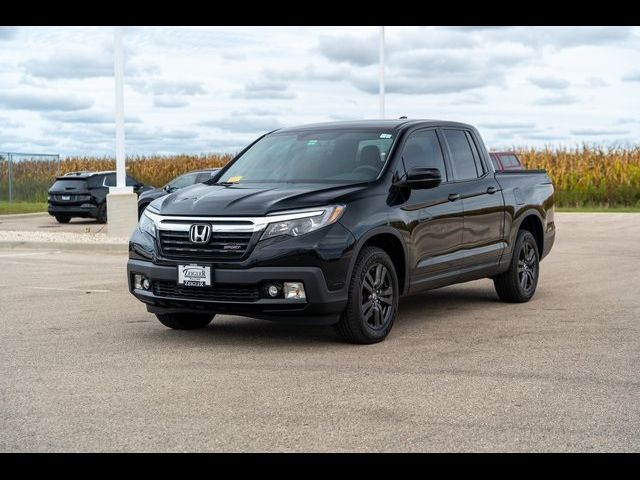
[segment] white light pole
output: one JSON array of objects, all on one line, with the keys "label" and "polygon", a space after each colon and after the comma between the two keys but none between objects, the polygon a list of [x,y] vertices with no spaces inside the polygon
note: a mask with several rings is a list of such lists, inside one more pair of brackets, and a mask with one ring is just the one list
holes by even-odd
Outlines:
[{"label": "white light pole", "polygon": [[129,237],[137,222],[137,196],[134,192],[132,186],[126,186],[125,145],[124,116],[124,96],[123,92],[124,76],[124,57],[122,40],[123,28],[115,26],[114,31],[114,69],[115,91],[116,157],[116,186],[109,188],[106,205],[106,211],[108,222],[108,234],[111,236],[125,238]]},{"label": "white light pole", "polygon": [[383,119],[385,118],[385,100],[384,69],[384,26],[380,26],[379,45],[379,90],[380,112],[380,118]]},{"label": "white light pole", "polygon": [[126,192],[125,169],[125,142],[124,119],[124,101],[123,88],[124,66],[124,57],[122,39],[122,27],[115,26],[114,29],[114,67],[115,89],[115,112],[116,134],[116,187],[118,191]]}]

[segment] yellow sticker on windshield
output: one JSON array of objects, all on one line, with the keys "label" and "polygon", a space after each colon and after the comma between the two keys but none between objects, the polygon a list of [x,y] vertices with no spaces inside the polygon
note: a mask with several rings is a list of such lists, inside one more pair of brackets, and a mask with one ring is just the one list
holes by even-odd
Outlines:
[{"label": "yellow sticker on windshield", "polygon": [[226,181],[229,183],[239,183],[242,177],[243,176],[232,176]]}]

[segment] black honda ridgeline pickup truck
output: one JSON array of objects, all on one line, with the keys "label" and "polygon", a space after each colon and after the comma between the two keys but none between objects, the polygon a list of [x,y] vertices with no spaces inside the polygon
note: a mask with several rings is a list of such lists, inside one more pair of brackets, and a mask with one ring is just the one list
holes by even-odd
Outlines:
[{"label": "black honda ridgeline pickup truck", "polygon": [[179,330],[206,327],[217,312],[273,320],[333,324],[347,341],[366,344],[381,341],[388,335],[396,318],[400,297],[435,288],[487,277],[493,279],[498,296],[506,302],[526,302],[534,295],[540,272],[540,260],[548,254],[555,240],[554,188],[545,171],[520,170],[496,171],[477,129],[463,123],[423,120],[385,120],[316,124],[278,130],[262,136],[243,151],[208,182],[186,188],[151,202],[130,239],[128,269],[129,290],[165,325]]}]

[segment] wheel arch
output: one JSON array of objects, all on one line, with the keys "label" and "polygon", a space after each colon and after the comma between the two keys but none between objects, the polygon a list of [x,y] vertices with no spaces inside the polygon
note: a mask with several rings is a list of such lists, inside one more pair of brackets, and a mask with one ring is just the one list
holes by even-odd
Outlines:
[{"label": "wheel arch", "polygon": [[544,230],[542,217],[538,211],[534,210],[529,210],[523,214],[517,225],[517,229],[514,227],[514,242],[518,231],[523,230],[529,231],[535,238],[539,253],[539,255],[542,255],[544,244]]},{"label": "wheel arch", "polygon": [[374,246],[383,249],[390,257],[394,265],[398,279],[400,295],[404,295],[408,291],[409,281],[407,263],[407,248],[405,243],[398,231],[390,227],[379,227],[369,231],[360,238],[355,246],[352,258],[349,267],[348,278],[351,278],[356,261],[362,249],[367,246]]}]

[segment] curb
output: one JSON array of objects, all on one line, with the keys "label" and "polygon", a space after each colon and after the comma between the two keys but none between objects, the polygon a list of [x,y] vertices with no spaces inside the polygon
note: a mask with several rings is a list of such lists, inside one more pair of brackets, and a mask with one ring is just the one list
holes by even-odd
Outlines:
[{"label": "curb", "polygon": [[93,243],[73,242],[57,242],[35,241],[0,241],[0,247],[8,248],[49,249],[72,251],[97,252],[104,253],[120,253],[124,254],[128,252],[128,244],[112,244],[92,242]]},{"label": "curb", "polygon": [[14,219],[27,218],[41,216],[46,216],[50,215],[46,212],[36,212],[34,213],[30,213],[8,214],[4,214],[0,215],[0,220],[5,219],[9,220],[10,219]]}]

